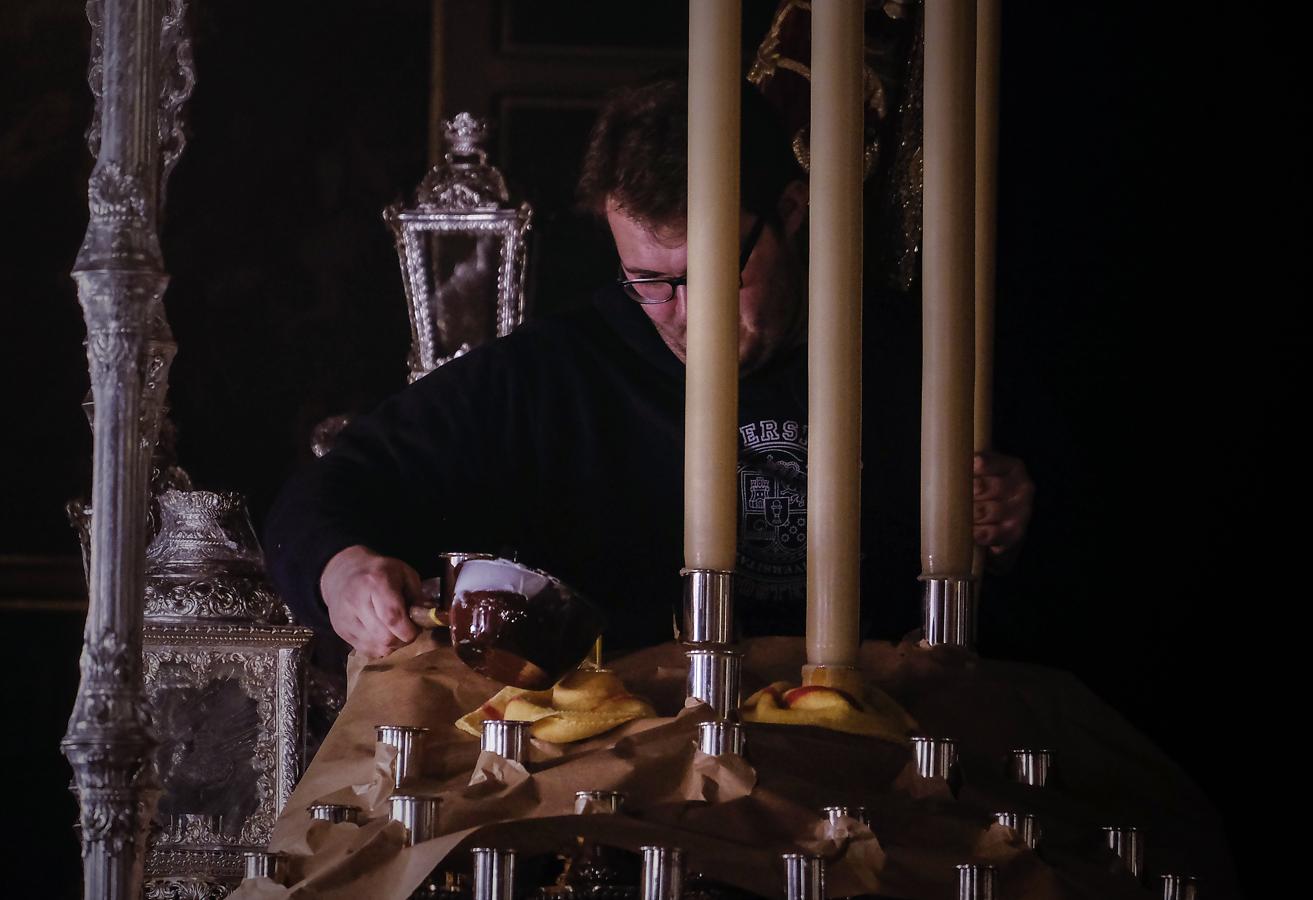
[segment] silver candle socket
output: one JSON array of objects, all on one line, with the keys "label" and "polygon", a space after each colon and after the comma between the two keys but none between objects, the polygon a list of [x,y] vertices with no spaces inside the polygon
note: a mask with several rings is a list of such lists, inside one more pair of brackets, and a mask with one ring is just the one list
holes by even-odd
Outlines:
[{"label": "silver candle socket", "polygon": [[688,569],[683,571],[683,629],[682,640],[687,643],[727,644],[733,641],[733,572],[705,569]]},{"label": "silver candle socket", "polygon": [[1120,857],[1126,867],[1137,880],[1142,880],[1145,870],[1145,846],[1143,833],[1133,826],[1103,826],[1107,846]]},{"label": "silver candle socket", "polygon": [[243,853],[244,867],[244,879],[262,878],[276,879],[276,870],[279,854],[265,851],[248,851]]},{"label": "silver candle socket", "polygon": [[690,649],[686,651],[689,662],[687,686],[687,694],[708,704],[719,718],[727,718],[737,713],[741,700],[740,687],[742,654],[737,651],[722,648],[718,649]]},{"label": "silver candle socket", "polygon": [[1198,880],[1193,876],[1168,874],[1162,876],[1162,900],[1198,900],[1199,895],[1198,886]]},{"label": "silver candle socket", "polygon": [[957,777],[958,757],[958,746],[955,740],[945,738],[913,737],[912,741],[918,775],[923,778],[939,778],[951,781]]},{"label": "silver candle socket", "polygon": [[846,817],[857,821],[869,828],[871,824],[869,812],[864,806],[852,806],[836,805],[824,807],[822,811],[826,816],[831,826],[837,825],[839,820]]},{"label": "silver candle socket", "polygon": [[684,871],[684,852],[681,848],[660,846],[642,846],[641,889],[640,900],[680,900],[683,893]]},{"label": "silver candle socket", "polygon": [[997,881],[997,872],[994,866],[974,864],[957,865],[958,877],[958,900],[994,900],[998,896]]},{"label": "silver candle socket", "polygon": [[923,589],[923,628],[925,640],[932,646],[951,646],[973,650],[976,642],[975,614],[976,610],[974,582],[971,578],[952,578],[928,577],[922,579]]},{"label": "silver candle socket", "polygon": [[431,839],[436,835],[439,798],[405,794],[394,794],[390,799],[390,818],[401,823],[405,828],[406,834],[405,846],[412,846]]},{"label": "silver candle socket", "polygon": [[527,760],[527,751],[530,722],[511,720],[489,719],[482,722],[481,749],[501,756],[508,760],[524,765]]},{"label": "silver candle socket", "polygon": [[825,860],[816,854],[786,853],[782,855],[785,869],[785,900],[823,900],[825,896]]},{"label": "silver candle socket", "polygon": [[514,894],[515,866],[515,851],[510,849],[484,848],[475,848],[471,851],[473,858],[473,900],[513,900]]},{"label": "silver candle socket", "polygon": [[705,754],[711,756],[728,755],[743,755],[745,744],[745,734],[742,725],[737,722],[725,720],[700,723],[698,729],[698,748]]},{"label": "silver candle socket", "polygon": [[377,725],[376,730],[376,743],[392,746],[397,750],[393,769],[394,777],[394,787],[399,787],[411,774],[415,774],[424,735],[428,733],[429,729],[416,726],[388,725]]},{"label": "silver candle socket", "polygon": [[360,815],[360,809],[350,805],[323,803],[310,805],[307,809],[313,819],[335,823],[348,822],[358,824]]},{"label": "silver candle socket", "polygon": [[1013,781],[1026,785],[1044,787],[1049,783],[1054,763],[1054,752],[1046,749],[1016,749],[1011,752],[1008,765],[1009,775]]},{"label": "silver candle socket", "polygon": [[623,792],[604,790],[586,790],[576,792],[574,810],[575,814],[617,814],[626,800],[626,796]]},{"label": "silver candle socket", "polygon": [[1037,820],[1032,814],[1011,812],[1000,812],[995,814],[995,821],[1005,827],[1013,830],[1021,841],[1033,850],[1037,847],[1041,834]]}]

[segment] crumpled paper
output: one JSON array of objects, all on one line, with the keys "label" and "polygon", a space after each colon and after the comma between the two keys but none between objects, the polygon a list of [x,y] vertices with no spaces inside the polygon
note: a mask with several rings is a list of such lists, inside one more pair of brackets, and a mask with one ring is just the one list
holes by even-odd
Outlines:
[{"label": "crumpled paper", "polygon": [[[243,884],[234,897],[404,900],[440,862],[466,868],[471,846],[513,846],[525,856],[573,847],[578,837],[635,851],[646,843],[684,847],[690,869],[764,897],[782,891],[781,853],[804,851],[826,856],[828,894],[947,899],[956,895],[956,864],[975,861],[998,866],[1003,895],[1015,898],[1142,898],[1146,895],[1102,844],[1100,824],[1133,822],[1147,831],[1152,871],[1189,870],[1207,880],[1210,896],[1232,897],[1235,883],[1217,816],[1189,780],[1140,734],[1069,675],[1044,668],[983,660],[946,649],[868,642],[861,650],[862,671],[912,715],[924,733],[958,739],[963,783],[956,796],[941,782],[918,779],[909,749],[899,743],[807,726],[746,724],[746,757],[706,757],[695,746],[697,724],[713,717],[708,707],[684,700],[685,659],[675,644],[640,651],[610,662],[631,690],[650,699],[658,715],[573,744],[555,745],[533,740],[526,767],[480,752],[478,742],[451,723],[497,692],[499,686],[467,670],[450,650],[426,636],[381,661],[352,660],[347,705],[278,820],[271,848],[288,854],[280,887],[264,879]],[[415,777],[404,790],[439,797],[438,837],[406,849],[400,825],[387,820],[392,783],[390,750],[376,751],[374,729],[377,724],[421,725],[431,729]],[[744,643],[744,694],[777,680],[796,680],[805,653],[801,638],[763,638]],[[1055,787],[1038,789],[1012,784],[1005,775],[1008,750],[1043,745],[1057,751]],[[1000,810],[1033,812],[1040,818],[1046,841],[1036,854],[992,818]],[[574,793],[586,789],[621,790],[629,796],[620,814],[574,816]],[[363,824],[312,822],[305,808],[315,802],[348,802],[363,808]],[[830,826],[819,809],[834,804],[866,806],[871,827],[849,819]]]}]

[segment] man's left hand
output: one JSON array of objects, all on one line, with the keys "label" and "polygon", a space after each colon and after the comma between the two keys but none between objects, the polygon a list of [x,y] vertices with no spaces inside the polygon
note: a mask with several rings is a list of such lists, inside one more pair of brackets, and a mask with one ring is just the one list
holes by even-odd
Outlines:
[{"label": "man's left hand", "polygon": [[1010,564],[1018,551],[1025,536],[1032,511],[1034,486],[1021,459],[990,451],[975,454],[973,465],[973,535],[975,543],[986,550],[991,569]]}]

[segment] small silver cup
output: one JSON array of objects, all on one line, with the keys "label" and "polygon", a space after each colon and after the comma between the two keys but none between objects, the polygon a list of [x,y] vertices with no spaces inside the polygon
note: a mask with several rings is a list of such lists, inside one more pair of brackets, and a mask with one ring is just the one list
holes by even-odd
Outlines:
[{"label": "small silver cup", "polygon": [[727,644],[733,642],[733,572],[707,569],[686,569],[683,574],[683,629],[682,640],[687,643]]},{"label": "small silver cup", "polygon": [[1032,814],[1011,812],[997,812],[994,820],[1005,827],[1013,830],[1021,841],[1032,850],[1036,848],[1041,836],[1040,828],[1036,819]]},{"label": "small silver cup", "polygon": [[857,821],[870,829],[871,823],[869,812],[865,806],[855,806],[835,805],[826,807],[822,809],[832,827],[838,824],[839,820],[846,817]]},{"label": "small silver cup", "polygon": [[642,855],[641,888],[640,894],[641,900],[682,900],[685,869],[684,864],[684,852],[681,848],[661,846],[642,846],[641,851]]},{"label": "small silver cup", "polygon": [[623,792],[604,790],[585,790],[576,792],[574,810],[575,814],[617,814],[626,800],[626,796]]},{"label": "small silver cup", "polygon": [[825,900],[825,860],[816,854],[786,853],[782,855],[785,871],[785,900]]},{"label": "small silver cup", "polygon": [[1030,786],[1043,787],[1048,786],[1053,770],[1055,755],[1051,749],[1015,749],[1010,754],[1007,773],[1014,782]]},{"label": "small silver cup", "polygon": [[918,736],[911,738],[916,762],[917,773],[922,778],[941,778],[951,783],[956,780],[958,773],[959,752],[957,743],[954,739]]},{"label": "small silver cup", "polygon": [[1198,879],[1193,876],[1170,874],[1162,875],[1162,900],[1199,900]]},{"label": "small silver cup", "polygon": [[525,721],[489,719],[482,722],[481,749],[501,756],[508,760],[524,765],[527,759],[528,736],[531,723]]},{"label": "small silver cup", "polygon": [[244,878],[250,879],[263,877],[276,880],[276,872],[279,854],[265,851],[248,851],[243,853],[244,867]]},{"label": "small silver cup", "polygon": [[341,804],[317,803],[306,808],[314,820],[327,821],[335,824],[345,822],[358,824],[360,817],[360,809],[354,806]]},{"label": "small silver cup", "polygon": [[925,640],[932,646],[953,646],[973,651],[976,643],[976,608],[974,582],[971,578],[928,577],[923,579],[923,628]]},{"label": "small silver cup", "polygon": [[515,865],[516,855],[513,849],[475,848],[471,851],[473,859],[473,900],[514,900]]},{"label": "small silver cup", "polygon": [[1142,880],[1145,872],[1145,845],[1143,832],[1133,826],[1103,826],[1107,847],[1118,855],[1130,873],[1138,880]]},{"label": "small silver cup", "polygon": [[742,654],[737,651],[720,648],[716,649],[690,649],[686,651],[689,662],[687,685],[687,695],[707,703],[720,719],[736,715],[741,701],[741,676]]},{"label": "small silver cup", "polygon": [[716,756],[730,754],[743,756],[745,744],[745,734],[743,726],[737,722],[725,720],[698,723],[698,747],[705,755]]},{"label": "small silver cup", "polygon": [[422,742],[429,729],[416,726],[388,725],[377,725],[376,730],[376,743],[394,747],[397,751],[394,766],[394,787],[400,787],[407,778],[416,772]]},{"label": "small silver cup", "polygon": [[405,794],[394,794],[390,799],[390,819],[401,822],[406,831],[405,846],[412,846],[431,839],[436,835],[439,798]]},{"label": "small silver cup", "polygon": [[957,865],[958,877],[958,900],[994,900],[998,896],[997,881],[997,871],[994,866],[975,864]]}]

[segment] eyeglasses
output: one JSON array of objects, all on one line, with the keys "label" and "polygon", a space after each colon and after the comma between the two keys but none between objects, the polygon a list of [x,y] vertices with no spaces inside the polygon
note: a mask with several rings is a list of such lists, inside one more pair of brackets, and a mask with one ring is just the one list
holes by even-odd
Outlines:
[{"label": "eyeglasses", "polygon": [[[629,298],[641,304],[648,305],[662,304],[671,300],[677,288],[687,284],[687,276],[628,278],[622,263],[619,270],[620,277],[617,282]],[[758,217],[743,244],[739,259],[739,286],[742,287],[742,274],[760,236],[764,228],[767,216]]]}]

